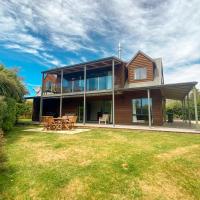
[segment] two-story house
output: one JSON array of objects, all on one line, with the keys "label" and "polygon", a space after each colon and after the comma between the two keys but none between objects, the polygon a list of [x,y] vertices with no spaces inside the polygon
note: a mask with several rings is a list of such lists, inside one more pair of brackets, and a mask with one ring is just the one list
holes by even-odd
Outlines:
[{"label": "two-story house", "polygon": [[34,97],[33,112],[33,120],[37,121],[44,115],[62,116],[69,113],[77,114],[78,118],[78,122],[86,123],[89,122],[98,122],[99,117],[105,113],[110,115],[110,123],[114,124],[147,124],[162,125],[165,118],[165,99],[174,99],[184,101],[191,90],[197,83],[196,82],[169,84],[164,84],[163,67],[161,58],[153,59],[147,55],[140,51],[128,62],[125,62],[117,57],[110,57],[97,60],[49,70],[42,72],[42,92],[40,97]]}]

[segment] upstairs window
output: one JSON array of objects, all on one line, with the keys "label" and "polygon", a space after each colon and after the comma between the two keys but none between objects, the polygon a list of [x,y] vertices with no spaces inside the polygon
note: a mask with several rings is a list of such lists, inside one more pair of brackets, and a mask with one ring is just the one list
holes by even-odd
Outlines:
[{"label": "upstairs window", "polygon": [[134,78],[136,80],[142,80],[147,78],[147,71],[146,67],[139,67],[135,69]]}]

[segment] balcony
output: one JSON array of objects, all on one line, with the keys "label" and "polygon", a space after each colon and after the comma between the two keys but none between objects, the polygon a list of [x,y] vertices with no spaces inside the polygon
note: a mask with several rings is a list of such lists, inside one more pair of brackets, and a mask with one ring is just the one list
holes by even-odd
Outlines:
[{"label": "balcony", "polygon": [[[83,93],[84,89],[84,74],[83,72],[79,72],[77,73],[63,74],[63,79],[62,84],[61,83],[61,73],[55,74],[48,74],[44,77],[43,88],[43,95],[50,96],[60,95],[61,93],[61,85],[62,85],[62,93],[64,94],[77,93]],[[92,70],[87,73],[86,80],[86,92],[100,91],[111,90],[112,88],[112,73],[109,67],[105,69],[97,70]]]},{"label": "balcony", "polygon": [[[72,65],[66,66],[60,68],[56,68],[48,70],[42,72],[43,76],[43,80],[42,93],[44,95],[51,96],[59,96],[63,94],[83,93],[84,89],[84,73],[86,73],[86,92],[91,93],[101,91],[99,92],[109,91],[109,93],[112,88],[112,71],[116,68],[120,67],[123,61],[115,57],[109,57],[101,59]],[[115,78],[115,87],[119,86],[118,85]],[[62,78],[62,83],[60,82]]]}]

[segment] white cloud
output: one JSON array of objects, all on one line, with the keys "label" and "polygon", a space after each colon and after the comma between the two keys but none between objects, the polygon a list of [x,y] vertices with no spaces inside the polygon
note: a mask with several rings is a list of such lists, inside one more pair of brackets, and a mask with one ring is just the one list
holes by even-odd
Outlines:
[{"label": "white cloud", "polygon": [[4,47],[6,47],[8,49],[13,49],[17,51],[28,53],[35,55],[38,55],[38,51],[36,49],[24,47],[20,45],[16,44],[5,44]]},{"label": "white cloud", "polygon": [[[198,64],[194,64],[178,67],[180,68],[175,68],[174,70],[170,70],[166,73],[165,78],[165,82],[169,83],[184,82],[198,81],[200,76],[200,63]],[[200,89],[200,83],[199,81],[198,86]]]},{"label": "white cloud", "polygon": [[[0,40],[7,43],[7,48],[11,48],[13,44],[13,49],[28,52],[36,55],[53,65],[58,65],[63,63],[47,51],[49,44],[53,47],[61,49],[63,52],[70,51],[77,53],[81,50],[97,54],[100,57],[113,54],[117,56],[117,44],[121,40],[122,48],[122,58],[129,59],[140,49],[153,57],[162,57],[164,66],[166,70],[166,77],[173,76],[176,83],[179,79],[174,74],[178,73],[180,69],[185,70],[194,68],[198,71],[200,71],[198,66],[191,64],[200,61],[200,5],[199,0],[176,0],[178,1],[170,0],[165,1],[157,0],[143,0],[139,1],[125,0],[121,1],[119,0],[101,1],[87,0],[83,1],[77,0],[42,0],[35,2],[31,0],[10,0],[0,2]],[[187,80],[196,80],[200,82],[200,76],[193,76],[199,73],[192,70],[188,70]],[[167,81],[171,80],[167,77]]]}]

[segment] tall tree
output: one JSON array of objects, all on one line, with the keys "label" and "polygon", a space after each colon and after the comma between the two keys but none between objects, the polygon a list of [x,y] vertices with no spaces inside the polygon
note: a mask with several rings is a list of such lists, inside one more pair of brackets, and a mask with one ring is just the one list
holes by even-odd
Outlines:
[{"label": "tall tree", "polygon": [[2,65],[0,65],[0,95],[13,98],[17,100],[18,101],[22,101],[24,95],[27,94],[26,88],[25,87],[22,82],[22,80],[21,78],[17,76],[17,70],[15,69],[7,69]]}]

